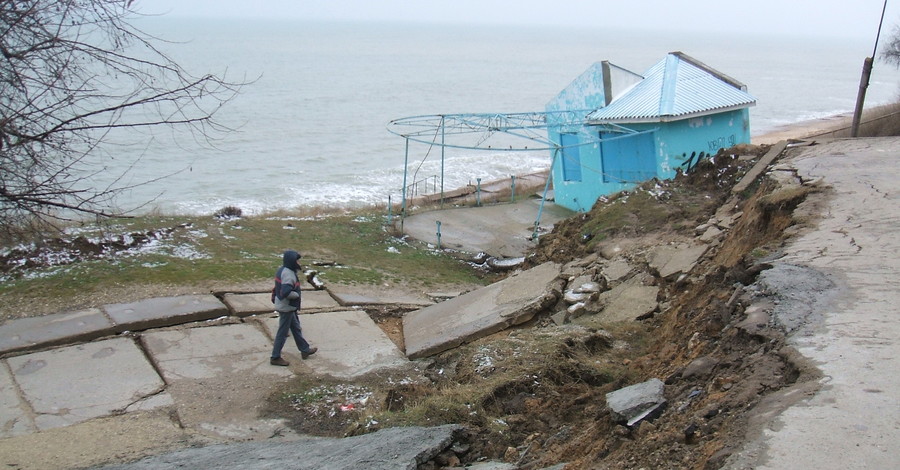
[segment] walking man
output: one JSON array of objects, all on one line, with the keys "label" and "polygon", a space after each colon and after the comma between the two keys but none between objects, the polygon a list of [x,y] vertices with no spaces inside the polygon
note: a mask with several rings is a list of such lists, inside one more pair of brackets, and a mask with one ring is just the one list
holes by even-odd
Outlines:
[{"label": "walking man", "polygon": [[279,325],[274,340],[273,350],[271,355],[270,364],[278,366],[289,366],[288,362],[280,356],[289,332],[293,337],[302,359],[306,359],[317,352],[317,347],[311,347],[302,335],[298,314],[301,303],[301,293],[299,279],[297,273],[300,268],[299,261],[301,256],[296,250],[286,250],[283,255],[283,265],[275,272],[275,283],[272,295],[272,300],[279,315]]}]

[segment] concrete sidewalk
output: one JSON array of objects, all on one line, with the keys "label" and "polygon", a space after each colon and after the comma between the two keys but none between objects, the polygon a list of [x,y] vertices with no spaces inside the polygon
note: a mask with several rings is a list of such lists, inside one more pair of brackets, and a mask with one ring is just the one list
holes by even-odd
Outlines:
[{"label": "concrete sidewalk", "polygon": [[[897,468],[900,457],[900,358],[900,255],[900,198],[896,181],[900,159],[900,137],[838,140],[796,150],[770,173],[785,180],[817,181],[833,190],[828,194],[811,194],[804,205],[818,206],[811,212],[822,215],[816,228],[792,240],[772,269],[763,272],[761,278],[780,300],[773,313],[774,320],[791,333],[790,340],[799,352],[814,362],[824,375],[813,392],[803,384],[768,397],[751,423],[759,427],[758,437],[729,459],[727,469],[878,469]],[[792,400],[797,403],[783,412],[770,406],[780,401]]]}]

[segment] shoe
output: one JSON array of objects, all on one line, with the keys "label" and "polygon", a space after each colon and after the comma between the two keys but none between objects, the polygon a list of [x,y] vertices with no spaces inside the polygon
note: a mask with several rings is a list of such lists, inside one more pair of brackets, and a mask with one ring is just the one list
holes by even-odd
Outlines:
[{"label": "shoe", "polygon": [[308,351],[302,352],[301,353],[301,358],[304,360],[308,358],[310,356],[316,353],[318,349],[317,347],[311,347]]},{"label": "shoe", "polygon": [[276,357],[278,358],[272,358],[270,359],[270,363],[271,365],[280,366],[288,366],[290,362],[288,362],[281,357]]}]

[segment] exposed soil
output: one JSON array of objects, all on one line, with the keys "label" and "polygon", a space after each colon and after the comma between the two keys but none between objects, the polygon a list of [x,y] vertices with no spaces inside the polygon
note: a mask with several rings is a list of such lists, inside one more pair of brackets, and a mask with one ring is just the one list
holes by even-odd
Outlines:
[{"label": "exposed soil", "polygon": [[[373,376],[354,383],[368,390],[366,403],[346,414],[309,413],[295,402],[292,410],[274,400],[267,414],[291,417],[300,432],[319,429],[332,436],[360,434],[391,425],[403,413],[425,413],[424,424],[463,423],[469,431],[452,450],[418,468],[440,468],[488,459],[514,463],[520,468],[542,468],[565,462],[567,469],[718,468],[746,439],[751,414],[762,399],[794,383],[815,379],[817,372],[786,344],[782,333],[766,324],[746,325],[744,309],[758,293],[750,285],[767,266],[765,256],[777,252],[784,241],[786,228],[810,221],[794,217],[793,212],[811,190],[784,190],[764,177],[743,195],[731,195],[731,188],[769,147],[746,146],[725,151],[671,182],[649,182],[636,191],[598,202],[590,212],[558,224],[528,258],[531,265],[553,260],[595,274],[606,258],[623,257],[642,271],[646,284],[659,286],[660,310],[644,319],[627,325],[609,325],[593,314],[580,318],[576,325],[557,326],[549,318],[562,304],[520,327],[505,331],[431,358],[420,376],[411,373],[401,384]],[[695,240],[698,225],[727,214],[737,221],[688,275],[667,280],[649,268],[648,252],[655,246]],[[664,380],[667,406],[659,416],[630,427],[614,421],[605,405],[605,393],[652,378]],[[397,312],[369,312],[390,337],[402,347],[402,331]]]}]

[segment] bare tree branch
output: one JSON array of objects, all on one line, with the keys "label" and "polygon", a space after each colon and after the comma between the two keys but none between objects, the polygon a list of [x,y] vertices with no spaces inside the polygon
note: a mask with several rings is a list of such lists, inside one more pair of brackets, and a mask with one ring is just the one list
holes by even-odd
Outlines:
[{"label": "bare tree branch", "polygon": [[[157,48],[155,44],[162,41],[135,28],[128,22],[139,15],[131,10],[132,0],[0,0],[0,235],[12,236],[24,228],[71,219],[79,214],[106,217],[123,215],[114,206],[115,195],[136,185],[92,187],[89,180],[92,173],[84,168],[87,161],[102,155],[110,130],[126,128],[182,127],[211,142],[216,134],[230,131],[213,118],[248,82],[231,82],[214,75],[193,76]],[[120,185],[123,174],[113,179]]]}]

